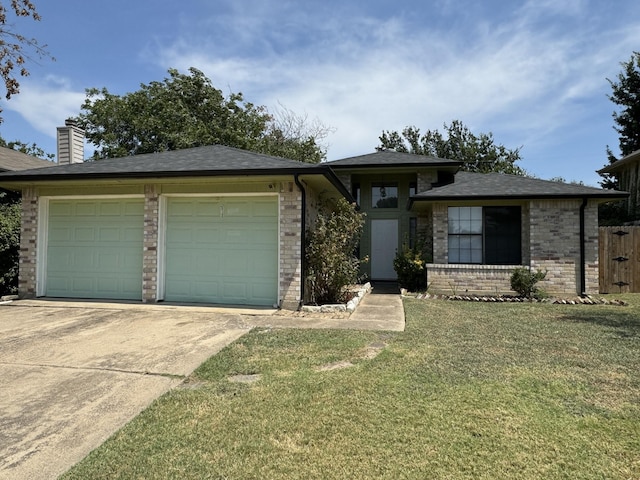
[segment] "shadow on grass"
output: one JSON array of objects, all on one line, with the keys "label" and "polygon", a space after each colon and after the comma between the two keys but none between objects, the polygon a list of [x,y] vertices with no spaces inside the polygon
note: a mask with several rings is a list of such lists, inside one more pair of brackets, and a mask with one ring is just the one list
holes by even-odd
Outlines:
[{"label": "shadow on grass", "polygon": [[640,337],[640,316],[635,309],[630,311],[623,307],[607,308],[606,310],[596,307],[591,311],[584,309],[562,316],[560,320],[592,324],[607,328],[611,330],[618,336],[622,338],[635,338]]}]

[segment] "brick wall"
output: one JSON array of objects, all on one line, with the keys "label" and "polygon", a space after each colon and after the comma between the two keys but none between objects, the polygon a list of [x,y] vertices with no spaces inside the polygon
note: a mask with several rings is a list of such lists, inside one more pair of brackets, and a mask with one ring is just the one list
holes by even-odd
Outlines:
[{"label": "brick wall", "polygon": [[432,183],[437,182],[437,172],[432,170],[426,170],[424,171],[418,171],[417,176],[417,189],[418,193],[426,191],[432,189]]},{"label": "brick wall", "polygon": [[511,295],[515,294],[510,287],[510,278],[515,266],[497,265],[469,265],[447,264],[427,264],[427,280],[430,293],[446,294],[450,295],[455,294],[500,295]]},{"label": "brick wall", "polygon": [[[580,294],[580,233],[579,228],[581,199],[573,200],[533,200],[522,207],[522,264],[547,271],[547,278],[538,285],[549,294],[570,296]],[[428,265],[428,280],[433,291],[439,293],[456,291],[474,293],[510,293],[510,276],[515,266],[457,265],[448,265],[448,242],[447,206],[441,204],[433,206],[433,249],[434,255],[433,264]],[[598,235],[597,204],[591,200],[585,210],[585,265],[586,293],[598,293]]]},{"label": "brick wall", "polygon": [[433,225],[433,264],[448,264],[448,219],[447,206],[442,204],[435,204],[433,207],[432,217]]},{"label": "brick wall", "polygon": [[159,208],[159,197],[158,186],[153,184],[148,184],[144,186],[145,201],[144,208],[143,243],[143,268],[142,291],[142,302],[155,302],[157,298],[158,274],[158,258],[157,254],[158,244]]},{"label": "brick wall", "polygon": [[[530,215],[530,247],[532,268],[544,270],[548,272],[545,280],[540,283],[541,287],[551,294],[575,295],[580,289],[580,241],[579,220],[581,199],[574,200],[536,200],[531,202]],[[585,209],[585,249],[586,293],[598,293],[598,247],[597,204],[590,202]]]},{"label": "brick wall", "polygon": [[36,268],[37,248],[38,226],[38,192],[36,188],[28,187],[23,190],[22,195],[22,217],[21,226],[20,249],[18,291],[20,298],[34,298],[36,295]]},{"label": "brick wall", "polygon": [[282,309],[296,310],[299,306],[301,300],[302,270],[301,252],[302,244],[301,231],[302,211],[301,206],[302,194],[296,185],[292,182],[283,182],[280,193],[280,263],[279,267],[280,289],[280,305]]}]

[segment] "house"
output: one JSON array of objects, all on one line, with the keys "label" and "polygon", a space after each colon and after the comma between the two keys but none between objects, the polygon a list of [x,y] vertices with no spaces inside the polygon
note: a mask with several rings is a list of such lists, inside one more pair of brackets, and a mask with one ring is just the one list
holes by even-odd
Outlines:
[{"label": "house", "polygon": [[359,254],[371,257],[363,273],[372,280],[394,280],[393,259],[402,242],[424,237],[434,256],[426,271],[433,289],[492,293],[509,291],[509,276],[517,264],[549,270],[546,288],[553,293],[597,293],[597,203],[625,197],[626,193],[497,174],[484,175],[458,172],[461,162],[386,151],[313,165],[218,145],[83,163],[77,149],[83,132],[70,122],[57,131],[61,144],[57,168],[0,173],[0,187],[22,191],[23,207],[19,292],[22,297],[56,297],[262,305],[294,309],[304,300],[303,259],[305,230],[311,226],[320,198],[345,198],[357,201],[368,216]]},{"label": "house", "polygon": [[427,264],[427,280],[431,291],[447,293],[501,294],[510,293],[510,277],[515,267],[522,265],[549,272],[541,287],[551,294],[570,295],[598,292],[598,203],[627,197],[627,193],[497,173],[488,174],[460,172],[461,162],[390,151],[382,151],[328,163],[357,199],[368,218],[359,252],[371,258],[363,273],[373,280],[394,280],[393,259],[402,242],[412,243],[421,237],[432,256],[431,263]]},{"label": "house", "polygon": [[54,166],[55,163],[48,161],[5,147],[0,147],[0,172],[24,170]]},{"label": "house", "polygon": [[629,192],[629,196],[625,203],[625,210],[630,219],[640,219],[640,150],[637,150],[600,170],[597,172],[602,175],[607,174],[616,177],[620,189]]}]

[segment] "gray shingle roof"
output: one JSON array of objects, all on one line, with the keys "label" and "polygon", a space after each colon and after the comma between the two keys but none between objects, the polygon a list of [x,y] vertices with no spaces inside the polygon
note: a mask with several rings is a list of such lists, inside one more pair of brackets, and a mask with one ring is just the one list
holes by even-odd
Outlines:
[{"label": "gray shingle roof", "polygon": [[611,173],[615,173],[621,170],[626,166],[634,163],[635,162],[640,161],[640,150],[636,150],[630,154],[601,169],[596,172],[602,174]]},{"label": "gray shingle roof", "polygon": [[484,173],[458,172],[453,183],[422,192],[413,197],[411,201],[460,200],[499,199],[516,198],[520,199],[529,198],[557,198],[564,197],[575,198],[590,197],[615,198],[625,198],[629,193],[572,184],[568,184],[513,175],[494,173],[482,174]]},{"label": "gray shingle roof", "polygon": [[0,173],[0,180],[47,180],[81,178],[156,177],[203,175],[261,174],[282,172],[290,173],[318,169],[317,165],[261,154],[219,145],[214,145],[195,148],[140,155],[67,165],[60,165],[45,171],[41,169]]},{"label": "gray shingle roof", "polygon": [[455,167],[461,165],[462,162],[446,159],[408,153],[397,152],[392,150],[382,150],[373,153],[326,162],[331,168],[376,167],[392,167],[409,166],[414,167],[427,166],[431,167],[436,166],[448,166]]},{"label": "gray shingle roof", "polygon": [[45,160],[5,147],[0,147],[0,172],[5,171],[18,171],[37,168],[48,167],[56,165],[55,163]]}]

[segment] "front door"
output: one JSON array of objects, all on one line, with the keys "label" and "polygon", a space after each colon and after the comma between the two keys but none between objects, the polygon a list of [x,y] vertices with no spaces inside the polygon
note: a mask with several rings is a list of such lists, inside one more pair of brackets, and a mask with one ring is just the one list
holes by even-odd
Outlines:
[{"label": "front door", "polygon": [[392,264],[398,248],[398,219],[371,219],[371,276],[373,280],[396,280],[397,276]]}]

